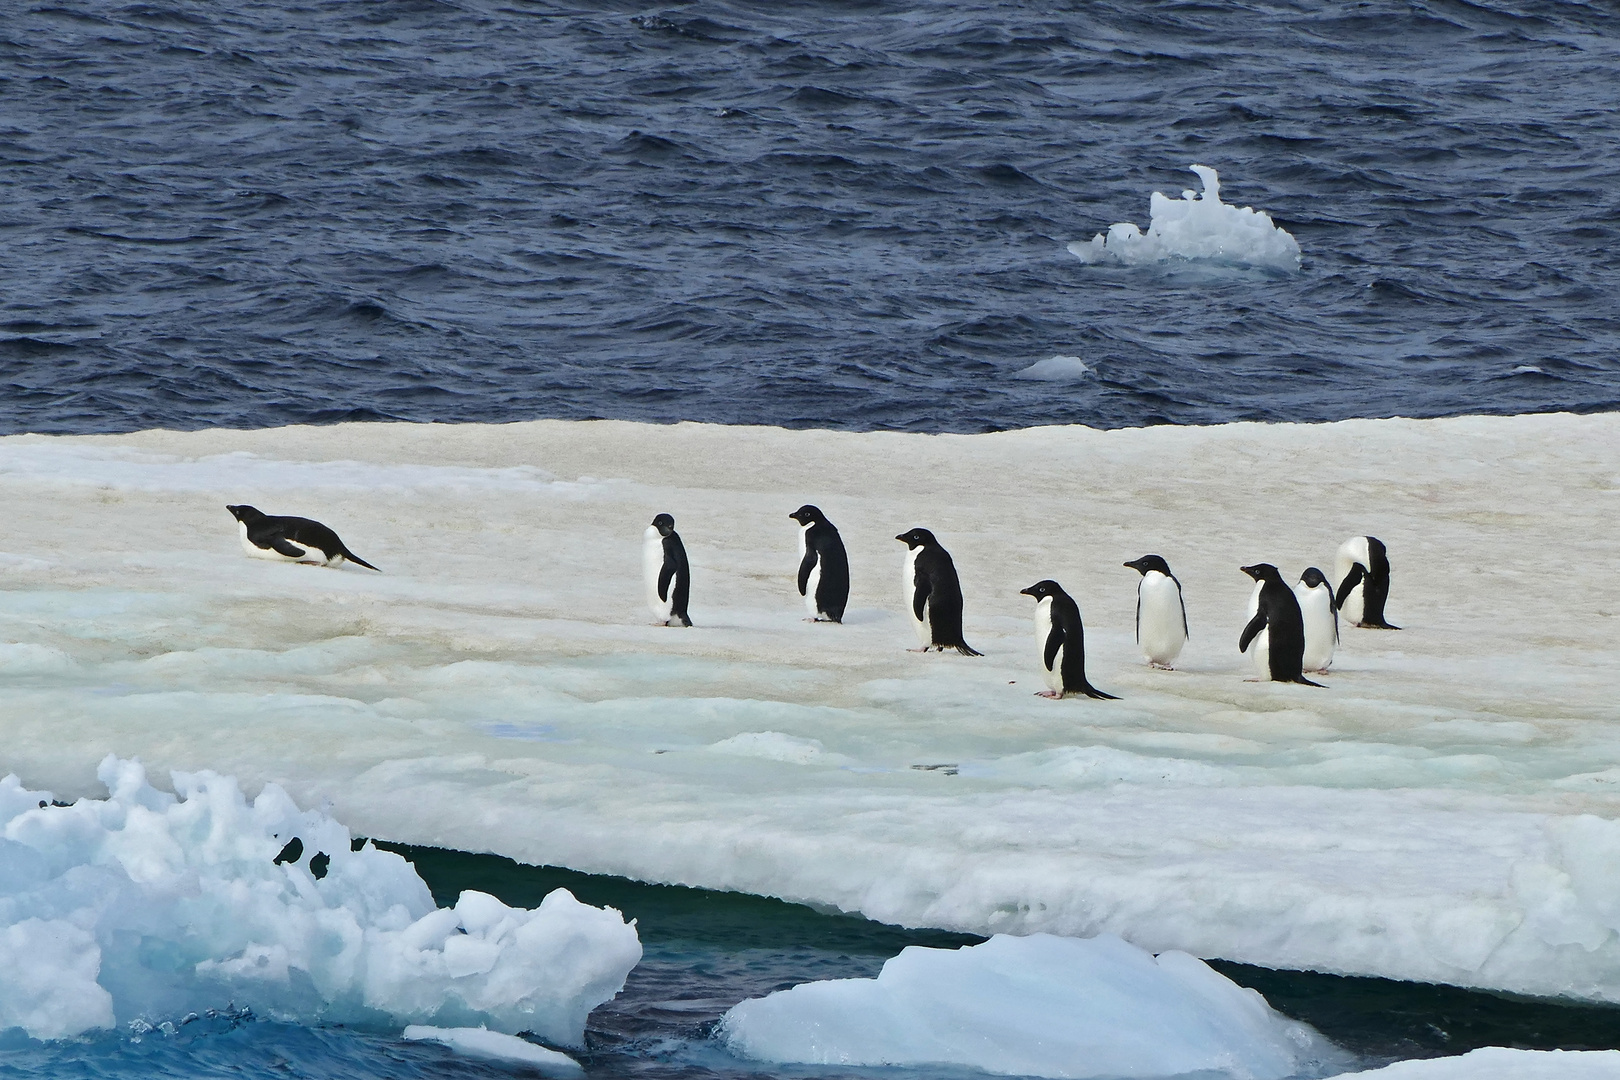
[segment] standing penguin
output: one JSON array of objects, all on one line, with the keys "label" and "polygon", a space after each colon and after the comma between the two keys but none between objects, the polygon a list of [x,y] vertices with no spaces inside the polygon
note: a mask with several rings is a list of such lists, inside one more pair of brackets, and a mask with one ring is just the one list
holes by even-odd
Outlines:
[{"label": "standing penguin", "polygon": [[967,656],[983,655],[964,643],[962,627],[963,600],[959,580],[951,557],[927,529],[915,528],[895,538],[909,545],[902,576],[903,602],[914,623],[922,653],[934,647],[943,652],[948,646]]},{"label": "standing penguin", "polygon": [[816,506],[806,504],[788,516],[801,526],[799,537],[800,564],[797,581],[799,591],[804,598],[810,621],[826,621],[841,623],[849,595],[849,572],[847,554],[838,531]]},{"label": "standing penguin", "polygon": [[1136,637],[1144,656],[1152,666],[1169,669],[1189,638],[1189,632],[1179,580],[1171,572],[1165,560],[1159,555],[1145,555],[1122,565],[1140,572],[1136,618]]},{"label": "standing penguin", "polygon": [[1390,584],[1390,568],[1385,545],[1373,536],[1357,536],[1349,539],[1339,548],[1336,558],[1336,572],[1340,579],[1336,594],[1336,606],[1351,624],[1358,627],[1396,630],[1400,628],[1386,622],[1384,611]]},{"label": "standing penguin", "polygon": [[1047,578],[1020,592],[1037,600],[1035,621],[1036,641],[1044,678],[1050,690],[1038,692],[1037,696],[1060,699],[1068,693],[1081,693],[1095,699],[1117,699],[1115,695],[1102,692],[1090,684],[1085,673],[1084,631],[1078,604],[1054,581]]},{"label": "standing penguin", "polygon": [[1338,617],[1332,589],[1323,573],[1317,567],[1309,567],[1293,589],[1301,610],[1304,631],[1305,647],[1302,659],[1302,670],[1314,672],[1326,672],[1331,664],[1338,639]]},{"label": "standing penguin", "polygon": [[1302,659],[1305,647],[1304,626],[1299,604],[1293,592],[1283,581],[1276,566],[1262,563],[1240,568],[1244,572],[1261,584],[1257,610],[1240,637],[1239,649],[1246,652],[1252,640],[1263,632],[1267,635],[1265,676],[1273,681],[1294,682],[1317,687],[1322,686],[1305,678],[1302,672]]},{"label": "standing penguin", "polygon": [[674,528],[674,519],[670,514],[661,513],[655,517],[644,534],[643,566],[648,605],[659,624],[687,627],[692,625],[687,613],[690,585],[690,572],[685,548]]}]

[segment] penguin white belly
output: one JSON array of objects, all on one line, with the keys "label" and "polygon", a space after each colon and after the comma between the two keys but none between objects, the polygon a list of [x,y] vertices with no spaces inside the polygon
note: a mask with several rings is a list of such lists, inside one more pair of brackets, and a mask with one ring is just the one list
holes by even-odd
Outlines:
[{"label": "penguin white belly", "polygon": [[667,598],[660,600],[658,593],[658,582],[664,563],[663,537],[654,526],[649,526],[644,534],[643,564],[647,601],[650,610],[657,621],[667,623],[671,617],[675,582],[671,581]]},{"label": "penguin white belly", "polygon": [[1172,577],[1150,569],[1139,582],[1139,628],[1140,646],[1144,656],[1151,663],[1167,666],[1177,658],[1185,645],[1187,638],[1179,588]]},{"label": "penguin white belly", "polygon": [[260,548],[248,538],[246,523],[239,522],[239,538],[244,552],[251,557],[280,562],[326,562],[325,554],[318,549],[310,548],[292,541],[286,542],[299,549],[304,553],[297,557],[284,555],[272,548]]},{"label": "penguin white belly", "polygon": [[902,602],[908,617],[913,623],[920,646],[927,650],[932,644],[932,635],[928,620],[930,605],[925,602],[922,620],[917,619],[913,604],[915,589],[916,562],[921,548],[908,548],[902,572]]},{"label": "penguin white belly", "polygon": [[1251,643],[1249,651],[1261,681],[1269,681],[1272,677],[1269,662],[1269,628],[1265,628],[1258,633]]},{"label": "penguin white belly", "polygon": [[[1365,535],[1347,540],[1336,553],[1335,566],[1336,573],[1334,586],[1335,591],[1358,563],[1365,574],[1370,564],[1369,546]],[[1358,583],[1347,595],[1340,611],[1341,616],[1352,625],[1360,625],[1364,611],[1364,578],[1362,583]]]},{"label": "penguin white belly", "polygon": [[1301,583],[1294,586],[1294,591],[1300,605],[1304,627],[1305,645],[1302,663],[1303,671],[1325,672],[1331,664],[1335,649],[1336,628],[1332,605],[1332,592],[1325,583],[1314,588],[1306,587]]},{"label": "penguin white belly", "polygon": [[[818,609],[816,597],[821,575],[821,567],[819,557],[807,577],[804,601],[808,616],[812,619],[820,618],[822,614]],[[807,551],[806,539],[810,526],[801,526],[798,546],[801,565]]]},{"label": "penguin white belly", "polygon": [[1062,679],[1062,668],[1064,647],[1060,646],[1050,668],[1045,665],[1045,650],[1052,626],[1051,611],[1053,602],[1049,596],[1038,600],[1035,617],[1035,634],[1037,658],[1042,667],[1044,681],[1048,688],[1060,694],[1064,691]]}]

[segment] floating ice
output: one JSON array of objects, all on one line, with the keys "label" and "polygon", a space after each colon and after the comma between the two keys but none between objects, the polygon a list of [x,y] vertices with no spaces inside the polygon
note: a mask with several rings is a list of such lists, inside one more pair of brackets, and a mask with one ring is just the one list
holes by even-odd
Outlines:
[{"label": "floating ice", "polygon": [[0,779],[0,1006],[0,1031],[19,1028],[34,1038],[49,1039],[235,1003],[264,1015],[304,1021],[481,1021],[507,1031],[531,1030],[560,1045],[580,1045],[588,1011],[616,994],[642,953],[636,932],[615,910],[587,907],[559,888],[534,909],[511,908],[485,893],[464,891],[454,908],[436,909],[426,886],[405,859],[367,844],[353,851],[347,828],[317,811],[300,811],[280,787],[267,784],[250,806],[234,780],[213,773],[173,774],[176,795],[151,788],[140,764],[108,756],[97,773],[111,795],[57,806],[50,793],[25,790],[14,775]]},{"label": "floating ice", "polygon": [[1069,251],[1088,265],[1111,261],[1133,266],[1179,259],[1289,271],[1298,270],[1302,258],[1298,244],[1290,234],[1275,225],[1267,213],[1223,203],[1219,196],[1219,178],[1215,169],[1201,165],[1190,166],[1203,182],[1202,194],[1187,190],[1176,200],[1154,191],[1150,200],[1151,224],[1145,235],[1133,222],[1113,224],[1106,235],[1099,233],[1088,242],[1074,241],[1067,245]]},{"label": "floating ice", "polygon": [[407,1041],[436,1041],[461,1054],[493,1060],[515,1062],[530,1066],[544,1075],[556,1077],[574,1077],[582,1075],[583,1069],[574,1059],[565,1054],[542,1047],[516,1036],[493,1031],[480,1027],[441,1028],[422,1025],[409,1025],[401,1035]]},{"label": "floating ice", "polygon": [[1091,370],[1078,356],[1054,355],[1029,366],[1016,372],[1014,377],[1019,379],[1057,382],[1082,380]]},{"label": "floating ice", "polygon": [[849,1066],[953,1064],[1001,1074],[1067,1078],[1165,1077],[1205,1071],[1253,1080],[1275,1080],[1295,1073],[1306,1063],[1339,1057],[1338,1052],[1310,1028],[1275,1013],[1255,990],[1241,988],[1185,952],[1163,952],[1157,957],[1110,934],[1081,940],[1042,934],[1025,937],[998,935],[983,944],[957,950],[910,947],[886,962],[878,978],[815,981],[738,1004],[724,1016],[717,1032],[734,1053],[772,1062]]},{"label": "floating ice", "polygon": [[1347,1074],[1361,1080],[1614,1080],[1620,1076],[1620,1051],[1534,1051],[1488,1046],[1460,1056],[1404,1061],[1376,1070]]}]

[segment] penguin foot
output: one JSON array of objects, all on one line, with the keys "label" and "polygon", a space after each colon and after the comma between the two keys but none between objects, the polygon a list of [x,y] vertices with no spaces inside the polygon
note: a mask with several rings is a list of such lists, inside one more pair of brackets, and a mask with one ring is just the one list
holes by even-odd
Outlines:
[{"label": "penguin foot", "polygon": [[1155,662],[1150,662],[1149,667],[1158,670],[1171,671],[1175,670],[1172,665]]},{"label": "penguin foot", "polygon": [[1062,692],[1050,690],[1036,692],[1034,696],[1055,700],[1060,699],[1064,696]]},{"label": "penguin foot", "polygon": [[932,647],[922,647],[920,648],[909,648],[905,651],[912,653],[926,653],[932,651]]}]

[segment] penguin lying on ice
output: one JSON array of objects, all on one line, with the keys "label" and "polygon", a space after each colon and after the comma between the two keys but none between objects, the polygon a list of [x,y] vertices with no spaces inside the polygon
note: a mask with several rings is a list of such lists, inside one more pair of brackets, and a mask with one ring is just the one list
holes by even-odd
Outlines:
[{"label": "penguin lying on ice", "polygon": [[1038,692],[1037,696],[1062,699],[1067,693],[1081,693],[1096,699],[1116,699],[1116,696],[1100,691],[1089,683],[1085,670],[1084,632],[1078,604],[1054,581],[1047,578],[1020,592],[1037,600],[1035,620],[1036,643],[1045,680],[1050,690]]},{"label": "penguin lying on ice", "polygon": [[336,565],[346,560],[377,572],[376,567],[355,555],[328,526],[306,518],[289,516],[269,516],[248,504],[226,506],[239,523],[239,536],[244,550],[249,556],[274,560]]}]

